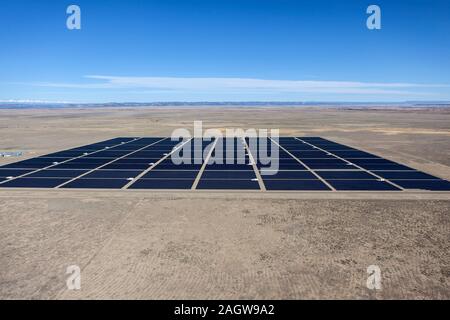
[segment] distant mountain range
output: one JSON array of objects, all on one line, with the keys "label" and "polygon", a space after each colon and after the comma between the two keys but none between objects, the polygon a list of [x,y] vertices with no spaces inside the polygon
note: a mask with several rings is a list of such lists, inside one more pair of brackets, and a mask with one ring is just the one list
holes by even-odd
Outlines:
[{"label": "distant mountain range", "polygon": [[130,107],[182,107],[234,106],[249,107],[253,106],[260,107],[281,106],[292,107],[299,106],[346,107],[450,107],[450,101],[417,101],[395,102],[316,102],[312,101],[298,102],[288,102],[272,101],[268,102],[256,101],[234,102],[229,102],[225,101],[221,102],[208,101],[190,102],[175,101],[173,102],[150,102],[142,103],[130,102],[118,103],[114,102],[108,103],[74,103],[52,102],[4,102],[0,101],[0,109],[29,109],[44,108],[81,108]]}]

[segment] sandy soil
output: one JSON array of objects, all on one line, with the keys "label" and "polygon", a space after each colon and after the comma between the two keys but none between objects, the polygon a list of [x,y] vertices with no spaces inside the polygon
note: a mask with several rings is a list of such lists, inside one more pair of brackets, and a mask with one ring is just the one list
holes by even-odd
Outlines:
[{"label": "sandy soil", "polygon": [[[331,194],[200,193],[161,193],[125,191],[94,192],[67,190],[0,190],[0,298],[64,299],[105,298],[147,299],[277,298],[298,299],[310,298],[391,299],[450,299],[450,194],[433,195],[427,194],[397,195],[353,193]],[[192,128],[193,120],[203,120],[205,128],[279,128],[282,135],[317,135],[373,152],[444,178],[450,178],[450,112],[443,110],[345,110],[305,108],[256,108],[164,109],[31,110],[0,110],[0,150],[26,150],[26,158],[118,136],[166,136],[179,127]],[[71,291],[66,289],[66,267],[77,264],[82,270],[81,291]],[[366,289],[367,270],[368,265],[379,265],[382,273],[382,290],[377,291]],[[14,159],[0,159],[1,164]]]}]

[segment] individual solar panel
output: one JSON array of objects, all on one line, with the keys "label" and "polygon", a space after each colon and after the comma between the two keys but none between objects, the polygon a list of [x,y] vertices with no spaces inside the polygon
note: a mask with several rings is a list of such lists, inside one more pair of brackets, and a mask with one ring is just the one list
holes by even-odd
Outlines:
[{"label": "individual solar panel", "polygon": [[245,180],[235,180],[229,179],[225,180],[215,179],[201,179],[197,185],[197,189],[202,189],[225,190],[258,190],[260,189],[258,181],[254,181],[249,179]]},{"label": "individual solar panel", "polygon": [[165,164],[162,163],[157,165],[153,168],[160,170],[200,170],[202,166],[203,165],[189,164],[182,164],[178,165],[169,163],[165,163]]},{"label": "individual solar panel", "polygon": [[94,169],[100,166],[98,163],[79,163],[73,162],[71,163],[65,163],[51,167],[54,169],[70,169],[74,170],[77,169]]},{"label": "individual solar panel", "polygon": [[323,158],[333,158],[333,156],[325,152],[321,151],[291,151],[291,154],[296,157],[298,158],[305,159],[310,158],[314,159]]},{"label": "individual solar panel", "polygon": [[[281,163],[278,166],[279,170],[285,171],[286,170],[293,170],[298,171],[303,170],[307,170],[307,168],[305,166],[298,162],[298,163],[287,164]],[[262,165],[258,164],[257,167],[260,169],[269,168],[272,166],[270,165]]]},{"label": "individual solar panel", "polygon": [[21,176],[28,173],[34,171],[29,169],[28,170],[20,169],[0,169],[0,178],[13,177]]},{"label": "individual solar panel", "polygon": [[126,184],[131,182],[126,179],[89,179],[81,178],[72,181],[65,185],[60,188],[67,189],[74,189],[78,188],[85,189],[119,189],[126,185]]},{"label": "individual solar panel", "polygon": [[72,178],[77,177],[89,171],[85,170],[61,170],[47,169],[45,170],[41,170],[28,175],[27,176],[27,177],[34,178]]},{"label": "individual solar panel", "polygon": [[326,164],[342,164],[346,165],[348,162],[335,158],[333,159],[301,159],[301,161],[307,165],[321,164],[325,165]]},{"label": "individual solar panel", "polygon": [[[57,152],[46,155],[45,156],[45,157],[64,158],[72,158],[79,157],[92,153],[92,151],[84,151],[86,152],[80,151],[63,151],[61,152]],[[98,153],[94,151],[96,154]]]},{"label": "individual solar panel", "polygon": [[131,153],[132,152],[136,151],[145,147],[145,145],[118,145],[120,146],[112,147],[108,150],[113,151],[126,151]]},{"label": "individual solar panel", "polygon": [[317,178],[312,172],[308,171],[284,171],[264,170],[260,170],[260,174],[261,174],[263,180],[274,180],[287,179],[294,180],[313,179],[317,179]]},{"label": "individual solar panel", "polygon": [[398,163],[388,160],[380,158],[372,158],[368,159],[352,159],[351,162],[358,165],[373,165],[377,164],[384,165],[391,165],[398,164]]},{"label": "individual solar panel", "polygon": [[14,163],[5,165],[1,168],[6,169],[41,169],[49,166],[53,164],[43,163],[35,163],[17,162],[19,163]]},{"label": "individual solar panel", "polygon": [[167,152],[161,151],[140,151],[133,154],[128,155],[127,158],[162,158],[165,156],[169,155],[171,151],[165,151]]},{"label": "individual solar panel", "polygon": [[157,158],[123,158],[113,162],[113,164],[146,164],[155,163],[159,161],[161,159]]},{"label": "individual solar panel", "polygon": [[128,188],[131,189],[186,189],[191,189],[195,179],[139,179],[133,184]]},{"label": "individual solar panel", "polygon": [[309,167],[313,170],[356,170],[359,169],[355,166],[350,164],[342,163],[335,163],[323,164],[309,163],[308,166]]},{"label": "individual solar panel", "polygon": [[389,170],[408,171],[415,171],[415,170],[409,167],[403,165],[397,164],[361,164],[359,166],[365,169],[373,171],[382,171]]},{"label": "individual solar panel", "polygon": [[416,171],[373,171],[374,173],[383,178],[393,180],[399,179],[404,180],[421,180],[440,179],[436,177],[422,172]]},{"label": "individual solar panel", "polygon": [[25,177],[23,178],[18,178],[7,182],[0,185],[3,188],[53,188],[71,179],[53,178],[29,178]]},{"label": "individual solar panel", "polygon": [[85,178],[89,178],[104,179],[106,178],[111,179],[121,179],[134,178],[143,172],[142,170],[96,170],[82,177]]},{"label": "individual solar panel", "polygon": [[268,158],[270,159],[263,159],[265,160],[258,159],[257,164],[265,165],[266,166],[271,164],[272,163],[277,163],[285,165],[296,165],[301,164],[298,160],[294,158],[282,159],[272,159]]},{"label": "individual solar panel", "polygon": [[[109,164],[102,167],[103,170],[143,170],[147,169],[152,166],[148,163],[149,164],[143,163],[123,164],[116,164],[115,162],[110,164]],[[91,168],[94,169],[96,168]]]},{"label": "individual solar panel", "polygon": [[206,170],[230,170],[232,171],[241,170],[245,171],[252,170],[252,166],[247,164],[209,164],[211,165],[206,165]]},{"label": "individual solar panel", "polygon": [[130,153],[129,151],[101,151],[92,154],[86,155],[85,158],[115,158],[124,156]]},{"label": "individual solar panel", "polygon": [[325,179],[335,179],[354,180],[369,179],[373,179],[377,180],[378,178],[375,176],[365,171],[317,171],[316,173],[320,176]]},{"label": "individual solar panel", "polygon": [[315,149],[311,146],[305,144],[302,144],[298,145],[282,145],[282,147],[286,149],[290,152],[298,152],[296,151],[305,152],[313,152]]},{"label": "individual solar panel", "polygon": [[366,158],[380,158],[377,156],[366,152],[360,151],[333,151],[332,153],[337,156],[346,159]]},{"label": "individual solar panel", "polygon": [[159,170],[153,169],[149,171],[141,178],[144,179],[148,178],[155,179],[195,179],[200,171],[194,170]]},{"label": "individual solar panel", "polygon": [[392,180],[392,182],[406,189],[414,189],[434,191],[450,191],[450,182],[445,180],[439,179],[441,180]]},{"label": "individual solar panel", "polygon": [[97,167],[115,160],[113,159],[95,158],[88,158],[84,157],[86,158],[79,158],[65,162],[67,164],[96,164]]},{"label": "individual solar panel", "polygon": [[207,170],[202,173],[201,179],[225,180],[241,179],[246,180],[250,180],[256,178],[255,173],[253,170],[249,171],[240,170],[234,171],[230,170],[222,171],[217,171]]},{"label": "individual solar panel", "polygon": [[384,181],[374,180],[335,180],[329,179],[331,180],[326,180],[329,184],[333,186],[336,190],[341,191],[396,191],[400,190],[400,189]]},{"label": "individual solar panel", "polygon": [[332,190],[328,186],[319,180],[271,180],[263,179],[265,186],[267,190],[276,190],[281,191],[285,190],[308,191],[326,191]]}]

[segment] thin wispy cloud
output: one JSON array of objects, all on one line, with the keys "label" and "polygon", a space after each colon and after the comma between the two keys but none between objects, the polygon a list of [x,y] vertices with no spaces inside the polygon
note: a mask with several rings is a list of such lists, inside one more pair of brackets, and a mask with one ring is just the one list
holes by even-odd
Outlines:
[{"label": "thin wispy cloud", "polygon": [[80,83],[57,83],[49,82],[31,83],[35,86],[59,88],[86,89],[132,89],[149,91],[166,92],[176,91],[179,92],[201,92],[255,94],[286,93],[307,93],[340,94],[371,95],[375,94],[386,95],[427,95],[426,89],[435,88],[445,88],[450,86],[446,84],[389,83],[369,82],[334,81],[274,80],[246,78],[207,78],[159,77],[131,77],[96,75],[85,76],[85,81]]}]

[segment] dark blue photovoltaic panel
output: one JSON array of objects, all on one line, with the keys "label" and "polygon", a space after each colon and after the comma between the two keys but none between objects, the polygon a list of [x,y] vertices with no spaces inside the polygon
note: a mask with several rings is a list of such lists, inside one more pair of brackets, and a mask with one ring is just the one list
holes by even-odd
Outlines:
[{"label": "dark blue photovoltaic panel", "polygon": [[142,179],[150,178],[153,179],[195,179],[200,171],[194,170],[160,170],[152,169],[143,176]]},{"label": "dark blue photovoltaic panel", "polygon": [[69,169],[73,170],[78,169],[94,169],[100,166],[99,165],[98,163],[65,163],[52,167],[52,169]]},{"label": "dark blue photovoltaic panel", "polygon": [[65,164],[95,164],[98,166],[100,166],[109,162],[114,161],[114,159],[108,159],[90,158],[78,158],[73,160],[65,162]]},{"label": "dark blue photovoltaic panel", "polygon": [[235,179],[239,179],[250,180],[256,178],[255,172],[253,170],[251,171],[245,171],[241,170],[235,171],[228,170],[224,171],[213,171],[207,170],[202,173],[201,179],[213,179],[222,180]]},{"label": "dark blue photovoltaic panel", "polygon": [[77,177],[89,171],[85,170],[61,170],[47,169],[45,170],[37,171],[37,172],[27,175],[27,177],[34,178],[72,178]]},{"label": "dark blue photovoltaic panel", "polygon": [[[124,144],[111,147],[109,147],[108,151],[125,151],[132,152],[145,147],[148,145],[143,145],[137,144],[127,143],[129,144]],[[104,147],[103,150],[105,150]]]},{"label": "dark blue photovoltaic panel", "polygon": [[365,158],[379,158],[379,157],[369,153],[361,151],[333,151],[332,153],[337,156],[346,159]]},{"label": "dark blue photovoltaic panel", "polygon": [[29,178],[23,177],[25,178],[18,178],[2,184],[1,187],[12,188],[53,188],[71,179],[49,178]]},{"label": "dark blue photovoltaic panel", "polygon": [[[199,182],[198,189],[251,190],[259,190],[259,185],[250,162],[250,155],[256,156],[256,165],[268,190],[329,190],[328,186],[315,175],[319,175],[338,190],[347,191],[382,191],[399,190],[388,181],[409,190],[449,191],[449,182],[367,152],[318,137],[293,138],[281,136],[278,140],[281,146],[290,152],[279,149],[277,159],[272,159],[277,145],[269,139],[246,139],[250,150],[246,150],[241,138],[219,139],[210,159],[226,157],[230,159],[223,164],[207,164]],[[132,189],[190,189],[203,164],[203,156],[210,155],[211,141],[192,140],[179,150],[173,148],[182,146],[181,140],[173,141],[157,137],[139,138],[126,138],[117,138],[61,151],[0,166],[0,187],[53,188],[72,179],[66,188],[119,189],[131,182]],[[194,157],[199,162],[178,164],[172,161],[172,155]],[[279,169],[275,175],[265,175],[263,171]],[[270,150],[262,152],[257,147],[268,146]],[[132,180],[148,169],[143,178]],[[377,176],[381,177],[387,181],[380,180]]]},{"label": "dark blue photovoltaic panel", "polygon": [[317,179],[317,178],[314,174],[309,171],[282,171],[264,170],[260,170],[260,174],[261,174],[263,180],[284,179],[298,180],[307,179]]},{"label": "dark blue photovoltaic panel", "polygon": [[419,189],[433,191],[450,191],[450,183],[449,181],[441,180],[392,180],[392,182],[406,189]]},{"label": "dark blue photovoltaic panel", "polygon": [[101,151],[88,155],[84,156],[87,158],[115,158],[124,156],[130,153],[129,151]]},{"label": "dark blue photovoltaic panel", "polygon": [[165,163],[166,164],[161,163],[154,167],[155,169],[160,170],[200,170],[202,166],[203,165],[187,164],[180,164],[180,165]]},{"label": "dark blue photovoltaic panel", "polygon": [[386,182],[377,180],[327,180],[328,183],[333,186],[336,190],[341,191],[392,191],[401,190]]},{"label": "dark blue photovoltaic panel", "polygon": [[40,163],[33,163],[17,162],[19,163],[14,163],[5,165],[1,168],[4,169],[8,169],[6,168],[15,169],[39,169],[50,166],[52,164]]},{"label": "dark blue photovoltaic panel", "polygon": [[61,187],[67,189],[67,188],[98,189],[119,189],[126,185],[129,181],[125,179],[87,179],[81,178],[73,181]]},{"label": "dark blue photovoltaic panel", "polygon": [[288,145],[282,144],[282,147],[292,153],[298,151],[303,152],[310,151],[308,152],[316,151],[314,150],[316,149],[311,146],[304,144],[292,145]]},{"label": "dark blue photovoltaic panel", "polygon": [[139,179],[133,184],[128,189],[191,189],[195,179]]},{"label": "dark blue photovoltaic panel", "polygon": [[63,152],[73,152],[73,153],[81,155],[85,153],[92,153],[101,150],[103,150],[103,147],[97,146],[99,147],[90,147],[84,146],[86,147],[82,147],[70,149],[47,155],[43,156],[45,157],[56,154],[59,154]]},{"label": "dark blue photovoltaic panel", "polygon": [[372,164],[374,165],[368,164],[359,165],[359,166],[367,170],[376,171],[393,170],[410,171],[415,171],[415,170],[409,167],[403,165],[397,164]]},{"label": "dark blue photovoltaic panel", "polygon": [[204,189],[227,190],[258,190],[260,189],[259,185],[257,181],[247,180],[217,180],[207,179],[205,180],[201,179],[198,184],[197,189]]},{"label": "dark blue photovoltaic panel", "polygon": [[141,164],[136,163],[134,164],[116,164],[114,161],[114,163],[103,166],[102,169],[107,170],[145,170],[147,169],[152,165],[143,163]]},{"label": "dark blue photovoltaic panel", "polygon": [[242,170],[246,171],[251,170],[254,168],[250,165],[242,164],[212,164],[206,166],[206,170],[231,170],[233,171],[238,170]]},{"label": "dark blue photovoltaic panel", "polygon": [[378,178],[365,171],[317,171],[316,173],[325,179],[348,179],[352,180],[369,179],[373,179],[377,180]]},{"label": "dark blue photovoltaic panel", "polygon": [[23,175],[27,173],[32,172],[32,170],[28,169],[29,170],[11,169],[0,169],[0,176],[1,178],[10,177],[15,177]]},{"label": "dark blue photovoltaic panel", "polygon": [[373,158],[369,159],[352,159],[351,162],[358,165],[373,165],[377,164],[382,165],[395,165],[399,163],[397,163],[389,160],[378,158]]},{"label": "dark blue photovoltaic panel", "polygon": [[434,179],[440,179],[436,177],[422,172],[416,171],[374,171],[374,173],[386,179],[390,179],[390,180],[394,179],[409,180],[415,180]]},{"label": "dark blue photovoltaic panel", "polygon": [[[306,152],[300,151],[292,151],[291,154],[292,154],[296,157],[301,159],[305,159],[312,158],[310,159],[327,158],[331,158],[333,157],[332,156],[322,151],[310,151]],[[334,159],[336,159],[337,158],[332,158]]]},{"label": "dark blue photovoltaic panel", "polygon": [[[287,164],[281,163],[278,165],[278,169],[281,170],[297,170],[295,171],[303,170],[307,170],[306,167],[301,164],[302,163],[296,162],[298,163]],[[258,163],[257,167],[260,169],[264,169],[264,168],[268,169],[272,166],[268,165],[259,165]]]},{"label": "dark blue photovoltaic panel", "polygon": [[282,159],[275,159],[266,158],[262,159],[258,159],[257,164],[259,165],[268,166],[272,163],[277,163],[285,165],[299,165],[300,163],[299,161],[294,158]]},{"label": "dark blue photovoltaic panel", "polygon": [[106,178],[111,179],[109,178],[121,179],[134,178],[143,172],[143,170],[137,171],[136,169],[135,171],[131,170],[96,170],[82,177],[85,178],[91,178],[102,179]]},{"label": "dark blue photovoltaic panel", "polygon": [[113,164],[147,164],[159,162],[160,158],[144,158],[146,159],[140,158],[135,158],[137,159],[131,158],[123,158],[113,162]]},{"label": "dark blue photovoltaic panel", "polygon": [[314,191],[321,191],[330,190],[330,188],[319,180],[264,180],[264,183],[267,190],[285,190]]},{"label": "dark blue photovoltaic panel", "polygon": [[355,170],[359,169],[357,167],[350,164],[317,164],[311,163],[307,165],[313,170]]},{"label": "dark blue photovoltaic panel", "polygon": [[[49,157],[66,158],[73,158],[83,156],[83,155],[93,153],[89,151],[82,152],[84,151],[78,151],[74,152],[70,151],[61,151],[63,152],[58,152],[50,154],[45,155],[45,157]],[[97,154],[96,152],[95,154]]]},{"label": "dark blue photovoltaic panel", "polygon": [[34,158],[22,161],[19,163],[44,163],[50,165],[53,163],[57,162],[61,162],[66,161],[71,159],[73,158],[64,158],[46,157],[37,157],[39,158]]},{"label": "dark blue photovoltaic panel", "polygon": [[301,161],[307,165],[313,165],[318,164],[322,165],[329,164],[347,164],[347,162],[339,159],[333,158],[335,159],[301,159]]}]

